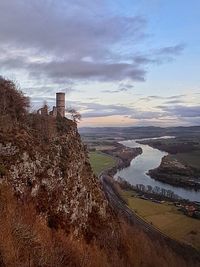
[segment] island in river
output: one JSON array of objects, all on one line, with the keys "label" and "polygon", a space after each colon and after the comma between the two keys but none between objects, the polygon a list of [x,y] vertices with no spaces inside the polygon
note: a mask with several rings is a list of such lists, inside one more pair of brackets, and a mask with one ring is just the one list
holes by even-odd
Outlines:
[{"label": "island in river", "polygon": [[[174,173],[175,169],[172,163],[169,169],[170,169],[170,178],[173,177],[173,182],[166,178],[165,180],[159,177],[151,177],[150,175],[146,175],[148,171],[157,168],[161,164],[163,157],[167,156],[176,160],[175,162],[181,162],[186,168],[184,171],[190,167],[190,172],[196,170],[196,181],[198,181],[198,177],[200,162],[200,143],[199,139],[200,133],[200,127],[189,127],[185,128],[181,127],[175,128],[160,128],[156,130],[155,127],[146,127],[136,128],[93,128],[86,132],[87,131],[82,132],[82,139],[91,151],[96,151],[92,154],[105,153],[111,154],[115,153],[117,148],[118,152],[123,150],[123,146],[130,148],[134,148],[135,152],[133,158],[130,152],[130,158],[116,175],[122,177],[133,185],[142,184],[146,186],[149,185],[154,187],[156,186],[171,191],[185,199],[189,199],[192,201],[200,201],[200,195],[199,191],[194,191],[198,188],[193,186],[192,176],[179,175],[178,180]],[[166,136],[173,136],[176,138],[166,139],[160,139],[162,133]],[[137,157],[138,151],[136,151],[136,147],[141,147],[144,152]],[[179,182],[182,177],[183,182]],[[149,134],[149,140],[146,139]],[[141,138],[145,138],[145,140],[141,140]],[[137,143],[133,141],[137,139]],[[126,166],[128,168],[121,169]],[[132,161],[130,160],[136,158]]]},{"label": "island in river", "polygon": [[163,157],[161,163],[159,167],[148,171],[148,175],[149,175],[154,179],[173,185],[192,188],[198,190],[200,189],[200,175],[198,171],[198,170],[191,168],[191,166],[185,165],[174,157],[170,156],[172,155],[168,155]]},{"label": "island in river", "polygon": [[[84,139],[90,150],[92,150],[91,154],[91,158],[96,159],[91,162],[95,171],[96,166],[97,167],[96,171],[99,175],[99,164],[102,167],[106,166],[106,171],[108,166],[106,156],[107,152],[110,155],[116,152],[125,151],[124,149],[128,147],[128,151],[134,151],[138,146],[142,146],[143,153],[134,158],[130,163],[130,166],[121,169],[116,175],[122,176],[127,181],[134,186],[124,187],[122,183],[117,183],[120,195],[123,197],[129,207],[135,211],[139,216],[157,227],[163,232],[171,237],[191,245],[198,249],[200,252],[200,236],[199,225],[200,221],[192,217],[191,214],[184,213],[184,206],[190,207],[194,207],[194,203],[188,201],[184,203],[180,201],[174,200],[174,202],[169,198],[153,194],[150,195],[149,192],[140,192],[136,190],[134,185],[138,184],[151,185],[153,187],[165,188],[165,190],[172,190],[177,194],[192,201],[200,201],[199,197],[199,193],[191,189],[187,189],[176,186],[172,186],[150,178],[150,176],[146,175],[147,171],[151,168],[157,167],[160,163],[162,157],[167,155],[167,153],[151,147],[147,145],[141,145],[133,140],[122,141],[120,145],[115,140],[121,140],[120,136],[114,135],[109,137],[96,135],[93,134]],[[101,155],[100,160],[97,166],[97,154]],[[114,160],[113,163],[108,167],[113,167]],[[117,145],[119,149],[115,149]],[[101,168],[102,173],[103,168]]]},{"label": "island in river", "polygon": [[196,137],[191,138],[184,138],[162,139],[157,139],[143,140],[138,142],[141,144],[145,144],[162,151],[168,152],[169,154],[164,156],[161,161],[160,166],[154,169],[149,170],[148,174],[152,178],[161,181],[161,182],[177,186],[199,190],[200,188],[200,139]]}]

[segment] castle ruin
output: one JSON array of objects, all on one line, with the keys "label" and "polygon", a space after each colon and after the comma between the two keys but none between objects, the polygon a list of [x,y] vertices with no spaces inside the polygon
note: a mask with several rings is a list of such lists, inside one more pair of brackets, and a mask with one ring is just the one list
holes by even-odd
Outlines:
[{"label": "castle ruin", "polygon": [[48,107],[45,103],[44,107],[40,108],[37,112],[38,114],[45,115],[50,115],[54,117],[57,117],[59,114],[61,117],[65,117],[65,93],[61,92],[57,92],[59,93],[56,93],[56,106],[53,106],[53,110],[48,113]]}]

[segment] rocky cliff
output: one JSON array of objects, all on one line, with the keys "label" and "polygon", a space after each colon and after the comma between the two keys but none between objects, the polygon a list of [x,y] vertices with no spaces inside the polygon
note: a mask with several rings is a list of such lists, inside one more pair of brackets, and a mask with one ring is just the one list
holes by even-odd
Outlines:
[{"label": "rocky cliff", "polygon": [[[0,78],[0,91],[1,95],[0,102],[0,208],[1,212],[0,216],[1,232],[6,234],[0,234],[0,267],[4,262],[9,266],[30,266],[27,262],[27,253],[31,254],[30,260],[33,266],[75,266],[77,261],[79,267],[87,249],[87,243],[92,243],[91,250],[97,244],[103,248],[112,238],[118,230],[117,224],[103,192],[99,181],[92,171],[89,161],[87,150],[81,140],[76,123],[66,118],[43,115],[28,112],[28,99],[18,90],[12,82]],[[53,255],[54,259],[47,263],[40,265],[35,257],[35,253],[43,254],[42,250]],[[32,244],[32,248],[23,244],[19,249],[19,244],[24,237],[25,230],[25,240]],[[68,248],[75,245],[75,250],[69,254],[66,248],[66,242]],[[116,246],[116,239],[110,242],[110,247]],[[92,261],[85,258],[83,266]],[[58,256],[64,260],[54,263]],[[81,254],[74,260],[77,250]],[[12,242],[6,246],[5,240]],[[40,235],[41,226],[44,234]],[[49,245],[45,244],[50,237]],[[98,252],[93,252],[98,258]],[[62,230],[61,237],[57,237]],[[11,252],[8,255],[8,247]],[[17,237],[14,235],[17,230]],[[108,237],[104,238],[108,232]],[[29,250],[25,253],[21,252]]]},{"label": "rocky cliff", "polygon": [[[1,175],[1,181],[7,181],[12,187],[15,193],[21,201],[29,199],[34,202],[38,211],[45,215],[50,226],[56,228],[60,225],[64,226],[73,227],[77,235],[79,231],[84,231],[87,229],[90,216],[94,216],[100,220],[106,220],[106,213],[107,203],[101,190],[99,182],[92,172],[88,159],[87,152],[79,136],[75,123],[65,118],[58,118],[60,119],[51,118],[50,124],[54,123],[56,130],[52,137],[45,141],[33,132],[32,127],[17,127],[10,132],[6,132],[6,138],[2,132],[0,138],[0,161],[1,167],[4,171]],[[66,129],[61,131],[57,129],[59,125],[63,124]],[[37,123],[40,124],[39,120],[41,115],[37,115]]]},{"label": "rocky cliff", "polygon": [[194,253],[191,258],[188,250],[177,245],[176,252],[164,239],[144,231],[137,223],[133,226],[126,222],[117,210],[113,209],[107,201],[98,178],[93,174],[88,159],[87,151],[81,140],[74,122],[65,118],[27,113],[28,101],[21,92],[17,91],[13,82],[0,79],[0,222],[0,266],[21,267],[77,266],[105,267],[114,266],[139,266],[199,266],[199,257]]}]

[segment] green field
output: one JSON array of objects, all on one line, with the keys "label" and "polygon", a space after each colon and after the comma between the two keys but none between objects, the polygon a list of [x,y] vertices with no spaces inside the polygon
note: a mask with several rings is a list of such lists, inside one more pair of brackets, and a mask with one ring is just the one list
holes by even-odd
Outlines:
[{"label": "green field", "polygon": [[174,158],[175,158],[184,164],[190,166],[194,168],[200,169],[200,150],[196,150],[198,151],[193,151],[186,153],[178,153],[175,155],[170,155]]},{"label": "green field", "polygon": [[[178,211],[176,207],[170,203],[159,204],[149,201],[145,200],[135,197],[136,193],[132,191],[124,191],[124,190],[120,192],[124,198],[127,202],[130,208],[134,210],[139,216],[159,229],[164,233],[173,238],[180,241],[185,242],[195,247],[200,251],[200,220],[194,219],[186,216],[179,211]],[[109,168],[115,166],[116,162],[114,158],[101,152],[90,152],[89,154],[90,162],[95,173],[97,175],[102,171]]]},{"label": "green field", "polygon": [[99,175],[102,171],[112,167],[115,166],[116,162],[116,160],[112,157],[108,155],[106,155],[100,152],[90,152],[89,155],[89,157],[92,168],[96,175]]},{"label": "green field", "polygon": [[129,207],[135,211],[138,215],[148,222],[152,224],[166,234],[171,237],[176,239],[187,243],[195,247],[200,251],[200,220],[188,217],[183,214],[179,211],[178,211],[176,207],[170,203],[159,204],[146,200],[135,197],[135,193],[130,191],[122,191],[122,195],[128,203]]},{"label": "green field", "polygon": [[[196,137],[197,138],[179,138],[169,139],[151,140],[146,142],[147,144],[149,143],[158,148],[159,149],[169,152],[171,157],[179,161],[185,165],[198,169],[200,169],[200,139]],[[172,151],[174,147],[175,149],[174,154]],[[158,143],[160,143],[159,147]],[[158,144],[157,145],[157,146],[154,145]],[[169,151],[167,150],[170,149]]]}]

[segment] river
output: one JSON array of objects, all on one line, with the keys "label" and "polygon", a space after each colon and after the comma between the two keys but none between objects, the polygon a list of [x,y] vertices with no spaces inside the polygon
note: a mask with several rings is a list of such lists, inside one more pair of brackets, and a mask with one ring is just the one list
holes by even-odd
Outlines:
[{"label": "river", "polygon": [[[180,187],[170,185],[153,179],[146,174],[148,170],[153,169],[159,166],[161,162],[163,156],[167,155],[167,153],[151,147],[147,145],[140,144],[136,142],[138,140],[129,140],[120,142],[120,143],[128,147],[134,148],[135,147],[142,147],[143,153],[132,160],[130,166],[119,171],[116,173],[115,178],[119,176],[123,178],[133,185],[139,184],[150,185],[153,187],[157,186],[164,189],[171,190],[176,194],[183,198],[188,199],[192,201],[200,201],[200,191],[197,191]],[[172,138],[174,137],[165,136],[161,138]],[[139,140],[144,140],[143,138]],[[148,138],[151,139],[153,138]]]}]

